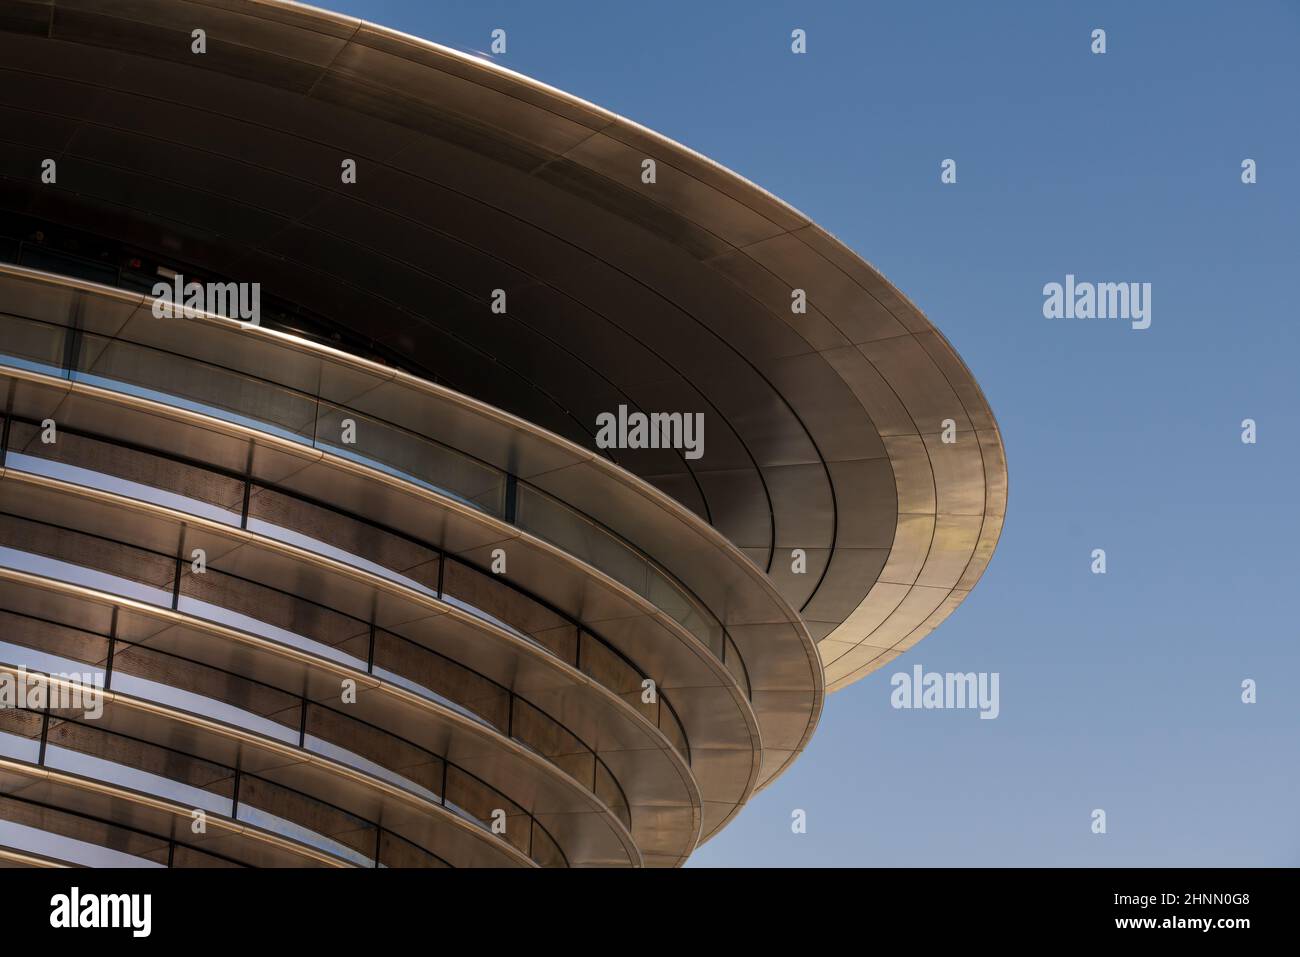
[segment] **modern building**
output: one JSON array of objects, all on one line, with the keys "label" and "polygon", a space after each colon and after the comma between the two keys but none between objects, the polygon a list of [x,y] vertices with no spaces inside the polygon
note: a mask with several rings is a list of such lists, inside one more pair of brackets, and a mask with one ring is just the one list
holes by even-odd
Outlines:
[{"label": "modern building", "polygon": [[[719,165],[626,119],[487,61],[348,17],[273,0],[0,0],[0,698],[0,854],[10,863],[305,866],[678,866],[798,758],[815,731],[826,695],[891,662],[942,622],[978,581],[998,539],[1008,486],[999,428],[970,371],[926,317],[871,266],[796,210]],[[204,292],[188,315],[168,314],[154,298],[167,286]],[[652,444],[634,426],[651,415]]]}]

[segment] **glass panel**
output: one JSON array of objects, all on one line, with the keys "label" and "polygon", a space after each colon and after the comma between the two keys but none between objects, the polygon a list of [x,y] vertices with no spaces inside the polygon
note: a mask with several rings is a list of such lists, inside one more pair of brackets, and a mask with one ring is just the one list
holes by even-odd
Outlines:
[{"label": "glass panel", "polygon": [[439,552],[367,523],[359,521],[337,510],[323,507],[256,484],[250,493],[249,508],[249,529],[339,560],[433,595],[437,591]]},{"label": "glass panel", "polygon": [[68,659],[85,662],[98,668],[104,667],[107,659],[109,640],[105,637],[97,634],[12,612],[0,610],[0,641],[11,643]]},{"label": "glass panel", "polygon": [[[338,808],[326,804],[302,793],[252,775],[241,775],[238,819],[284,832],[313,846],[338,854],[358,863],[373,862],[376,846],[377,829],[375,825]],[[300,827],[301,831],[276,826],[276,820],[266,820],[261,814]],[[324,837],[323,841],[313,836]]]},{"label": "glass panel", "polygon": [[314,432],[317,447],[382,469],[500,517],[504,509],[505,477],[504,473],[446,446],[379,420],[343,407],[321,404]]},{"label": "glass panel", "polygon": [[532,821],[532,858],[543,867],[567,867],[568,863],[559,846],[539,823]]},{"label": "glass panel", "polygon": [[644,559],[590,521],[557,500],[528,485],[520,484],[518,488],[517,526],[539,536],[605,573],[640,595],[646,596],[648,567]]},{"label": "glass panel", "polygon": [[86,334],[82,338],[76,378],[94,383],[104,380],[104,384],[122,384],[135,387],[127,390],[154,396],[165,402],[167,397],[182,400],[179,405],[232,421],[245,419],[275,427],[277,433],[310,441],[316,416],[316,399],[212,364],[96,335]]},{"label": "glass panel", "polygon": [[596,779],[594,792],[619,818],[625,826],[630,829],[631,825],[630,812],[624,794],[613,775],[603,763],[598,761],[596,765]]},{"label": "glass panel", "polygon": [[[43,713],[30,710],[21,707],[0,708],[0,735],[10,735],[25,742],[29,742],[34,745],[39,741],[43,720]],[[38,757],[38,748],[17,747],[11,742],[6,742],[3,751],[5,755],[35,762]]]},{"label": "glass panel", "polygon": [[[213,471],[182,463],[170,458],[60,430],[57,443],[40,442],[40,428],[34,424],[14,420],[11,427],[8,465],[66,481],[98,488],[221,521],[238,523],[245,482]],[[42,462],[23,462],[24,457],[46,460]]]},{"label": "glass panel", "polygon": [[[161,701],[186,710],[201,710],[207,717],[223,717],[212,707],[201,703],[195,704],[168,692],[175,689],[204,697],[263,718],[282,726],[297,730],[301,721],[301,701],[299,697],[235,674],[172,655],[139,646],[118,642],[114,654],[114,689]],[[128,675],[163,685],[162,694],[124,684],[123,677]],[[227,715],[224,719],[243,725],[238,715]]]},{"label": "glass panel", "polygon": [[505,731],[509,718],[509,694],[507,690],[479,674],[447,658],[406,640],[381,630],[376,633],[375,654],[375,672],[389,672],[409,679],[439,697],[455,703],[499,730]]},{"label": "glass panel", "polygon": [[[48,734],[48,748],[58,747],[90,756],[102,762],[109,762],[150,775],[171,780],[187,787],[207,792],[223,799],[233,798],[234,773],[230,768],[141,740],[99,729],[77,720],[52,714]],[[71,762],[54,760],[47,750],[47,761],[52,766],[66,766]],[[66,768],[80,774],[77,765]]]},{"label": "glass panel", "polygon": [[649,590],[646,597],[655,605],[684,627],[708,647],[715,656],[721,657],[723,632],[719,623],[692,600],[662,572],[653,566],[648,567]]},{"label": "glass panel", "polygon": [[446,803],[492,830],[495,822],[495,833],[525,855],[529,853],[529,843],[531,819],[519,806],[477,778],[470,775],[454,765],[448,764],[447,773]]},{"label": "glass panel", "polygon": [[443,759],[379,728],[354,719],[332,709],[310,703],[308,707],[307,732],[309,736],[321,739],[395,773],[435,795],[442,791]]},{"label": "glass panel", "polygon": [[657,716],[657,706],[642,703],[642,676],[631,664],[588,633],[583,632],[580,665],[582,671],[617,695],[653,722]]},{"label": "glass panel", "polygon": [[171,867],[176,868],[239,868],[241,864],[219,857],[182,845],[177,844],[172,855]]},{"label": "glass panel", "polygon": [[41,371],[57,375],[61,374],[65,349],[65,336],[68,332],[62,327],[0,313],[0,364],[28,368],[35,367]]},{"label": "glass panel", "polygon": [[595,790],[595,755],[574,735],[539,709],[517,697],[514,700],[514,712],[512,726],[512,736],[547,758],[554,764],[589,790]]},{"label": "glass panel", "polygon": [[25,243],[22,247],[20,259],[21,265],[35,269],[52,272],[106,285],[116,285],[119,273],[115,266],[84,257],[49,248],[44,248]]},{"label": "glass panel", "polygon": [[725,653],[721,656],[728,670],[735,678],[745,693],[747,698],[752,696],[748,675],[741,656],[739,650],[729,636],[725,636]]},{"label": "glass panel", "polygon": [[660,695],[660,708],[658,726],[665,736],[674,747],[685,759],[689,766],[691,759],[689,744],[683,726],[665,697]]},{"label": "glass panel", "polygon": [[518,526],[537,535],[608,575],[646,599],[701,640],[716,655],[721,656],[722,628],[714,617],[693,600],[665,574],[628,544],[561,502],[525,484],[518,488]]},{"label": "glass panel", "polygon": [[380,836],[379,853],[380,866],[394,868],[448,868],[449,864],[435,855],[387,831],[383,831]]},{"label": "glass panel", "polygon": [[[201,602],[216,607],[209,609],[188,607],[182,602],[182,610],[294,644],[293,635],[347,654],[364,666],[369,654],[370,626],[366,623],[289,594],[217,571],[210,564],[205,574],[190,574],[186,563],[181,584],[181,593],[188,602]],[[256,628],[254,622],[263,622],[271,628]],[[231,611],[234,615],[223,615],[222,611]]]},{"label": "glass panel", "polygon": [[497,578],[478,571],[463,563],[448,559],[444,573],[443,590],[445,600],[476,612],[534,640],[563,660],[574,662],[576,653],[576,628],[570,621]]},{"label": "glass panel", "polygon": [[[7,548],[25,553],[39,555],[75,566],[92,569],[118,578],[148,586],[154,590],[138,593],[145,600],[155,600],[171,591],[175,568],[174,560],[135,547],[124,545],[91,535],[10,515],[0,515],[0,551]],[[12,564],[57,577],[73,574],[71,567],[51,568],[23,561],[22,555],[11,555]],[[91,576],[82,575],[69,580],[104,588],[105,583]],[[4,559],[0,554],[0,563],[11,564]]]},{"label": "glass panel", "polygon": [[0,796],[0,820],[31,828],[72,840],[112,849],[120,853],[165,864],[168,854],[168,843],[165,839],[108,823],[93,817],[76,814],[41,804],[7,796]]}]

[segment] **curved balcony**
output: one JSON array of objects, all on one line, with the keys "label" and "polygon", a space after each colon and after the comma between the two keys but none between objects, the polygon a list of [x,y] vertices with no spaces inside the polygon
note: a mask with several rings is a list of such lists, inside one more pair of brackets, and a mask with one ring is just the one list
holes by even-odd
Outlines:
[{"label": "curved balcony", "polygon": [[[204,833],[194,831],[193,808],[118,786],[26,762],[0,757],[0,852],[6,860],[33,866],[213,867],[347,867],[352,865],[323,851],[254,826],[213,815],[207,819]],[[502,861],[492,844],[480,841],[477,861],[488,866]],[[381,866],[399,866],[392,849],[401,845],[387,845],[391,849],[381,856]],[[441,858],[424,853],[424,866],[448,866]]]},{"label": "curved balcony", "polygon": [[[0,761],[5,771],[50,782],[65,791],[79,787],[186,820],[184,827],[170,827],[194,847],[204,846],[209,828],[221,838],[238,835],[242,846],[254,840],[337,866],[436,866],[498,864],[564,866],[564,855],[536,819],[462,771],[453,771],[438,803],[421,800],[319,756],[294,756],[283,746],[190,714],[105,690],[102,714],[89,721],[83,712],[54,706],[34,708],[27,703],[0,711]],[[500,839],[472,820],[472,809],[489,806],[505,809],[507,826]],[[24,681],[45,683],[53,696],[69,682],[23,669]],[[20,671],[5,663],[0,672],[14,681]],[[195,831],[196,810],[202,812],[203,829]],[[84,802],[72,801],[53,806],[76,809]],[[30,788],[18,793],[34,800]]]},{"label": "curved balcony", "polygon": [[[324,750],[350,745],[354,765],[380,768],[381,775],[400,777],[425,790],[438,790],[436,760],[417,760],[422,753],[445,751],[440,712],[448,708],[520,743],[589,789],[631,830],[651,863],[676,863],[698,834],[700,799],[688,769],[641,718],[595,682],[575,682],[547,667],[548,658],[532,655],[516,659],[516,692],[457,661],[379,629],[373,642],[375,668],[368,670],[358,654],[337,661],[321,656],[329,647],[287,643],[197,617],[183,584],[179,612],[12,567],[20,562],[67,580],[89,576],[84,564],[73,569],[49,559],[88,551],[64,532],[62,547],[31,532],[29,522],[22,553],[0,546],[0,583],[0,619],[6,626],[7,660],[51,671],[42,655],[74,656],[79,665],[72,671],[107,670],[110,685],[207,714],[227,714],[227,720],[299,744],[320,738]],[[598,728],[592,749],[539,707],[538,702]],[[358,690],[355,702],[339,707],[340,684],[349,679]],[[15,539],[12,519],[0,526],[6,546]],[[123,558],[118,565],[139,564],[139,558]],[[400,729],[405,741],[383,729]]]},{"label": "curved balcony", "polygon": [[[19,410],[30,414],[24,422],[15,419],[12,429],[23,448],[10,450],[26,459],[23,468],[49,471],[39,460],[53,456],[68,475],[90,464],[101,473],[92,481],[103,484],[103,470],[116,473],[116,487],[126,493],[153,498],[164,488],[177,497],[187,488],[207,488],[202,502],[174,500],[187,511],[222,518],[222,505],[228,524],[247,524],[248,516],[238,517],[239,499],[258,523],[260,509],[280,524],[296,513],[299,527],[322,509],[300,496],[282,494],[263,480],[249,488],[248,457],[254,460],[252,471],[262,480],[273,477],[285,485],[302,487],[308,468],[302,460],[290,464],[270,453],[249,455],[246,441],[278,443],[247,427],[227,425],[241,439],[229,455],[210,452],[211,421],[198,413],[176,409],[168,410],[174,421],[205,422],[201,437],[168,431],[167,424],[150,414],[147,421],[119,420],[125,408],[159,410],[154,400],[114,393],[67,378],[33,370],[40,366],[31,350],[8,361],[9,374],[24,387],[17,393]],[[734,733],[726,730],[720,705],[730,694],[717,674],[699,668],[708,662],[693,655],[668,654],[681,641],[660,611],[658,625],[617,593],[621,586],[607,581],[603,600],[591,588],[592,569],[574,566],[574,585],[565,585],[565,563],[573,561],[555,549],[543,550],[540,541],[527,536],[504,537],[497,531],[484,536],[480,527],[473,549],[453,548],[462,559],[486,554],[479,541],[508,540],[538,553],[521,568],[512,565],[511,584],[529,580],[530,572],[540,588],[560,589],[590,614],[595,627],[564,627],[577,639],[555,644],[563,623],[548,613],[553,625],[545,630],[518,617],[519,611],[495,601],[488,617],[498,623],[515,621],[552,644],[552,650],[600,680],[635,707],[647,708],[641,701],[643,676],[657,674],[659,694],[648,715],[691,762],[703,795],[705,835],[710,834],[735,812],[754,784],[757,765],[749,755],[757,754],[757,732],[745,727],[743,713]],[[326,489],[340,501],[374,503],[385,492],[402,486],[410,493],[410,484],[331,456],[320,457],[336,467],[330,477],[318,476],[313,488]],[[468,562],[458,562],[443,548],[443,566],[456,572],[445,574],[442,595],[464,609],[482,601],[484,587],[505,591],[503,582],[477,572]],[[160,455],[155,449],[146,452],[156,462],[167,459],[165,468],[118,460],[128,455],[122,449],[143,437],[160,447],[200,452],[212,461],[243,464],[242,475],[229,468],[221,476],[198,470],[195,458],[178,465],[175,455]],[[57,409],[65,442],[46,447],[35,441],[32,432],[40,418]],[[356,487],[339,481],[338,469],[360,470]],[[425,550],[426,579],[439,558],[437,547]],[[281,528],[278,536],[289,541],[307,542],[299,530]],[[647,656],[645,668],[628,671],[628,655]],[[83,420],[113,434],[78,432],[77,423]],[[25,392],[27,386],[58,379],[46,393]],[[479,526],[489,521],[480,510],[462,509],[463,517],[474,517]],[[468,602],[448,592],[447,583],[477,597]],[[338,508],[329,508],[327,518],[335,526],[346,522]],[[688,729],[693,725],[707,730],[697,748]],[[375,562],[367,558],[362,564],[374,571],[385,559],[372,551]],[[31,336],[9,336],[10,353]],[[380,509],[390,518],[406,510],[398,504]],[[152,475],[131,487],[122,475]],[[419,489],[423,506],[438,497]],[[596,626],[615,644],[609,645],[596,636]],[[93,409],[83,401],[65,401],[74,394],[80,400],[94,398]],[[11,328],[23,322],[11,316],[3,319]],[[127,451],[139,457],[147,454],[137,446]],[[109,399],[118,404],[113,410],[101,406]],[[437,539],[446,532],[441,528],[428,538]],[[410,552],[410,535],[401,545]],[[13,457],[13,468],[19,468],[20,458]],[[418,514],[430,514],[428,508],[419,507]],[[335,547],[330,553],[338,557],[343,552]],[[719,690],[724,697],[712,704]]]},{"label": "curved balcony", "polygon": [[[567,504],[509,472],[409,428],[363,410],[384,406],[395,418],[437,420],[417,393],[403,397],[402,405],[381,406],[372,396],[379,387],[394,381],[395,372],[343,355],[315,355],[311,370],[303,372],[301,358],[307,342],[261,341],[251,350],[235,348],[228,321],[202,314],[176,317],[178,321],[203,321],[204,329],[167,328],[167,322],[149,323],[148,338],[172,348],[123,337],[121,327],[110,336],[91,332],[99,324],[63,313],[69,324],[42,322],[6,328],[4,352],[9,360],[29,368],[190,409],[358,462],[482,511],[540,537],[607,574],[658,607],[693,634],[724,663],[730,653],[733,670],[743,674],[743,660],[714,615],[638,549]],[[43,279],[75,288],[83,284],[47,274]],[[111,328],[121,315],[107,315],[101,328]],[[148,308],[150,301],[131,296],[129,303]],[[411,380],[413,394],[424,383]],[[201,357],[219,355],[220,363]]]},{"label": "curved balcony", "polygon": [[[384,677],[386,690],[423,700],[427,711],[455,707],[459,716],[518,740],[585,787],[625,821],[641,806],[655,808],[658,827],[640,835],[644,845],[668,860],[678,860],[694,841],[699,819],[689,788],[669,799],[668,783],[689,780],[684,768],[667,780],[646,772],[646,762],[664,757],[655,749],[616,748],[611,730],[604,733],[599,754],[523,694],[505,692],[463,664],[476,658],[463,644],[477,642],[481,659],[486,634],[506,632],[456,608],[298,548],[181,513],[8,467],[0,487],[0,565],[91,586],[208,620],[229,623]],[[579,712],[588,723],[613,709],[630,716],[633,710],[609,693],[603,707]],[[175,556],[189,553],[190,546],[202,547],[208,555],[206,571],[198,575]],[[632,803],[605,761],[606,754],[618,760],[621,774],[631,774]],[[375,611],[369,622],[355,615],[368,607]],[[492,771],[504,782],[511,779],[504,768]],[[233,695],[227,671],[223,696]],[[239,700],[259,697],[246,689]],[[516,639],[516,650],[534,647]],[[124,526],[123,513],[135,513]],[[444,643],[450,630],[454,646]],[[294,711],[281,699],[281,710]]]},{"label": "curved balcony", "polygon": [[[609,465],[523,422],[403,374],[263,330],[246,330],[221,317],[154,319],[145,298],[79,281],[0,266],[0,304],[9,327],[2,364],[186,410],[357,465],[518,528],[514,540],[543,540],[617,582],[694,636],[740,683],[762,728],[764,756],[758,783],[776,773],[807,741],[821,698],[816,652],[798,620],[758,571],[729,546],[713,555],[718,573],[710,579],[725,590],[730,627],[724,629],[708,609],[632,546],[535,485],[406,427],[416,421],[432,424],[481,452],[489,426],[495,454],[524,459],[539,474],[573,473],[575,486],[593,495],[622,494],[635,479],[604,474]],[[660,513],[657,518],[682,523],[683,545],[699,562],[709,550],[691,544],[696,534],[717,535],[697,520]],[[285,368],[294,370],[292,387],[265,377]],[[638,486],[637,493],[667,502],[663,496]],[[535,568],[537,586],[552,575]],[[380,410],[403,425],[373,415]]]}]

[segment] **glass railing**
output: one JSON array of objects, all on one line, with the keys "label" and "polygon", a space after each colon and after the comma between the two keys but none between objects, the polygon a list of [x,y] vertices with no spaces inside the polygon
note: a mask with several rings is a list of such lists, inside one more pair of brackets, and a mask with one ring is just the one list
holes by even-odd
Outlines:
[{"label": "glass railing", "polygon": [[[75,866],[94,867],[122,867],[225,868],[250,866],[250,862],[196,847],[173,837],[97,816],[14,795],[0,795],[0,845],[25,851]],[[414,863],[406,866],[447,867],[442,860],[408,844],[411,849],[419,852],[425,863]]]},{"label": "glass railing", "polygon": [[[239,627],[379,676],[413,693],[464,714],[533,751],[593,793],[630,829],[630,807],[622,788],[602,758],[577,735],[528,700],[487,677],[416,642],[311,602],[209,567],[202,575],[186,574],[179,585],[159,586],[166,562],[146,550],[0,512],[0,567],[38,574],[166,606],[229,627]],[[4,641],[34,649],[35,658],[18,663],[42,666],[38,656],[72,650],[90,664],[112,659],[117,681],[128,680],[130,692],[158,698],[155,678],[172,688],[164,702],[184,707],[178,696],[194,695],[212,702],[192,709],[300,746],[319,740],[327,749],[347,745],[341,760],[353,756],[409,781],[415,791],[437,792],[438,756],[390,733],[285,690],[179,656],[145,648],[107,636],[62,627],[52,639],[40,621],[0,610]]]},{"label": "glass railing", "polygon": [[[688,738],[668,695],[659,690],[648,696],[644,684],[650,676],[588,628],[507,581],[487,573],[420,540],[294,494],[160,452],[130,447],[64,427],[57,442],[42,443],[38,423],[11,416],[0,431],[0,458],[10,468],[147,501],[282,541],[355,567],[454,606],[507,631],[586,673],[655,725],[688,764],[691,759]],[[292,610],[307,602],[221,572],[218,562],[205,578],[186,574],[174,598],[192,603],[186,610],[205,616],[220,607],[222,622],[282,640],[292,640],[303,619]],[[313,636],[333,648],[329,635],[351,638],[371,633],[369,623],[324,608],[305,619],[314,622]],[[128,589],[131,597],[166,604],[168,588],[142,592],[143,581]],[[360,668],[384,667],[381,650],[375,646],[356,655]],[[501,720],[493,726],[503,731],[510,722]],[[441,685],[425,682],[436,693]]]},{"label": "glass railing", "polygon": [[[384,855],[385,835],[442,864],[436,854],[388,831],[378,824],[306,793],[234,767],[138,737],[122,735],[88,719],[79,711],[27,707],[25,702],[14,708],[0,709],[0,754],[42,767],[66,771],[168,799],[269,830],[363,867],[398,866]],[[421,778],[420,795],[483,829],[543,866],[568,866],[561,848],[532,815],[494,787],[450,761],[339,712],[251,682],[242,690],[251,692],[265,704],[277,697],[289,696],[276,703],[290,707],[275,713],[275,722],[299,721],[298,745],[336,759],[387,756],[379,765],[402,763],[405,777]],[[128,664],[115,655],[114,669],[145,670],[160,653],[120,642],[116,651],[138,659]],[[185,680],[216,669],[165,654],[167,668]],[[322,747],[317,741],[346,740],[347,747]],[[353,767],[364,766],[365,760],[343,760]]]},{"label": "glass railing", "polygon": [[[630,543],[566,503],[496,467],[420,433],[416,428],[438,420],[438,401],[411,387],[394,385],[390,376],[270,339],[253,340],[247,333],[185,319],[141,319],[128,324],[134,339],[13,316],[0,316],[0,365],[7,364],[147,398],[253,428],[362,463],[475,508],[550,542],[632,590],[696,637],[738,677],[746,674],[739,653],[714,615],[676,580]],[[148,333],[155,341],[140,341]]]}]

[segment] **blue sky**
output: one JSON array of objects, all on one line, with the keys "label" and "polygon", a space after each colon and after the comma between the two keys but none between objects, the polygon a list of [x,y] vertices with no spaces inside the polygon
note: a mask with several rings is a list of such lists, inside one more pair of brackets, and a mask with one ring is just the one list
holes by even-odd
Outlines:
[{"label": "blue sky", "polygon": [[[817,737],[799,762],[691,860],[694,865],[1300,865],[1300,631],[1296,611],[1300,535],[1296,286],[1300,262],[1300,3],[831,2],[446,2],[329,0],[329,7],[464,50],[487,50],[494,27],[508,30],[505,65],[610,108],[695,148],[786,199],[854,248],[910,296],[952,341],[984,387],[1005,436],[1011,488],[1006,529],[990,567],[971,598],[908,655],[829,699]],[[894,711],[889,676],[918,662],[927,670],[999,672],[1001,716],[989,722],[970,711]],[[1083,280],[1152,283],[1152,325],[1044,319],[1042,287],[1070,273]],[[808,31],[808,54],[792,55],[788,36],[796,26]],[[1091,549],[1107,550],[1107,575],[1090,574]],[[957,184],[939,183],[942,159],[957,160]],[[791,834],[791,809],[807,810],[807,834]],[[1089,52],[1092,29],[1107,30],[1107,54]],[[1242,444],[1240,422],[1257,420],[1259,443]],[[1240,702],[1242,679],[1258,681],[1258,703]],[[1240,163],[1257,161],[1258,184],[1242,185]],[[1106,809],[1107,834],[1091,833],[1092,809]]]}]

